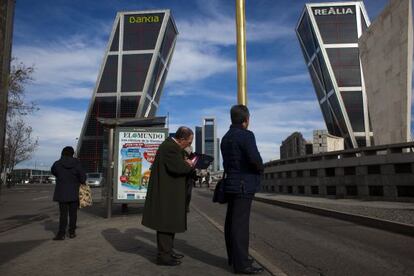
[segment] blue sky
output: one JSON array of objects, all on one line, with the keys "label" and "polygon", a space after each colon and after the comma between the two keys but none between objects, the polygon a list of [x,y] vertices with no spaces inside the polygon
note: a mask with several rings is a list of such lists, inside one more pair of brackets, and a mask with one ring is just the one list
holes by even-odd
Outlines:
[{"label": "blue sky", "polygon": [[[236,47],[234,0],[153,0],[149,1],[113,0],[88,1],[70,0],[17,0],[15,16],[13,56],[28,65],[36,66],[35,82],[27,87],[28,98],[38,103],[41,110],[28,119],[41,145],[32,159],[24,163],[19,167],[33,167],[36,161],[37,167],[49,168],[52,162],[58,159],[62,146],[75,145],[90,101],[115,16],[117,11],[157,9],[170,8],[180,33],[170,70],[164,90],[158,115],[170,114],[170,131],[174,131],[178,125],[199,126],[203,117],[212,115],[217,119],[219,137],[223,136],[229,125],[228,109],[237,102]],[[307,139],[311,138],[312,129],[326,129],[294,30],[305,2],[321,2],[325,1],[279,0],[246,0],[248,81],[248,105],[251,111],[251,128],[255,133],[260,151],[265,161],[278,158],[280,142],[294,131],[301,131]],[[386,5],[387,0],[365,0],[365,5],[372,22]]]}]

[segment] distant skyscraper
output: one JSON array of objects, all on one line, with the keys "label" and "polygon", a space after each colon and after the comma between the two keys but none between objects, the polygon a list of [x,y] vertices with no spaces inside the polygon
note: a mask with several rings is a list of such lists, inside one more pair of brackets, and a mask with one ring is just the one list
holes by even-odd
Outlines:
[{"label": "distant skyscraper", "polygon": [[82,129],[78,145],[78,155],[87,171],[101,171],[102,167],[103,135],[103,126],[97,121],[97,117],[114,118],[129,118],[152,117],[156,114],[171,60],[178,32],[169,10],[157,10],[155,11],[143,11],[119,12],[115,19],[110,37],[91,102]]},{"label": "distant skyscraper", "polygon": [[372,145],[373,134],[371,130],[364,79],[364,75],[362,71],[358,45],[358,39],[368,27],[370,22],[362,0],[354,2],[335,2],[306,4],[296,29],[297,34],[303,53],[327,127],[330,134],[344,138],[346,148],[353,148]]},{"label": "distant skyscraper", "polygon": [[203,140],[202,133],[202,127],[196,126],[195,129],[195,152],[200,153],[202,153],[202,138]]},{"label": "distant skyscraper", "polygon": [[211,166],[211,170],[213,171],[217,171],[219,159],[218,156],[219,146],[217,138],[216,123],[215,118],[204,118],[203,120],[202,131],[202,153],[212,156],[214,160]]}]

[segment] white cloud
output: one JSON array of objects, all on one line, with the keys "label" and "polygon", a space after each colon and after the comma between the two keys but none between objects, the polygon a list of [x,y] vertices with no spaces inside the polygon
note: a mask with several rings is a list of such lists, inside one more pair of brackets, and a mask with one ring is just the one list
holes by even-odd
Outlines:
[{"label": "white cloud", "polygon": [[54,108],[42,106],[40,110],[32,116],[27,119],[27,123],[33,127],[33,137],[39,137],[39,146],[32,159],[19,165],[19,167],[24,167],[34,163],[34,162],[41,159],[41,165],[38,161],[38,165],[46,169],[50,168],[50,167],[55,160],[59,159],[61,150],[65,146],[71,146],[75,147],[77,142],[76,138],[79,136],[85,114],[82,112],[74,111],[62,108]]},{"label": "white cloud", "polygon": [[[260,152],[264,161],[274,160],[279,158],[279,149],[281,142],[293,132],[298,131],[302,133],[306,139],[311,139],[312,131],[316,129],[324,129],[326,128],[319,108],[317,102],[312,100],[304,101],[294,101],[290,100],[278,101],[269,101],[266,97],[259,100],[253,100],[249,103],[249,107],[251,115],[250,129],[255,133],[257,143]],[[229,106],[217,106],[196,111],[196,114],[191,114],[191,117],[201,118],[207,116],[215,116],[218,125],[217,130],[219,139],[226,133],[230,124]],[[186,118],[181,118],[177,117],[174,121],[181,121],[185,122]]]},{"label": "white cloud", "polygon": [[48,45],[38,46],[19,46],[15,47],[13,55],[27,65],[35,65],[34,82],[27,88],[29,99],[47,99],[70,98],[90,98],[98,73],[100,63],[102,62],[103,50],[102,44],[92,42],[88,44],[82,38],[63,40]]},{"label": "white cloud", "polygon": [[269,83],[282,84],[289,83],[308,82],[310,81],[310,77],[309,74],[305,73],[301,74],[297,74],[284,76],[277,77],[269,81]]},{"label": "white cloud", "polygon": [[178,40],[167,80],[169,83],[180,82],[192,82],[204,79],[216,74],[226,72],[235,68],[235,61],[232,60],[219,53],[217,47],[211,47],[197,43],[179,40]]}]

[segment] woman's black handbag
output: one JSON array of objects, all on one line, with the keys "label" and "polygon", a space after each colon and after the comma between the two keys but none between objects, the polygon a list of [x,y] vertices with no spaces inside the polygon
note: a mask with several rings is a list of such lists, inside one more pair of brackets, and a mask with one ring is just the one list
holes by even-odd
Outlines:
[{"label": "woman's black handbag", "polygon": [[227,201],[224,190],[225,174],[224,172],[222,177],[223,178],[219,180],[216,185],[214,192],[212,201],[218,203],[222,204],[227,203]]}]

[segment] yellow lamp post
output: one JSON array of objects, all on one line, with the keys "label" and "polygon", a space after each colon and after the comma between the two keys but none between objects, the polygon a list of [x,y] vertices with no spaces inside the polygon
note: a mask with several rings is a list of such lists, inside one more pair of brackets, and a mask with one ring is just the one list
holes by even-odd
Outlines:
[{"label": "yellow lamp post", "polygon": [[238,95],[238,104],[242,104],[247,106],[247,75],[246,48],[245,13],[245,0],[236,0],[236,22],[237,44],[237,57]]}]

